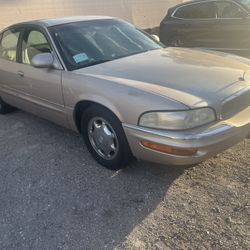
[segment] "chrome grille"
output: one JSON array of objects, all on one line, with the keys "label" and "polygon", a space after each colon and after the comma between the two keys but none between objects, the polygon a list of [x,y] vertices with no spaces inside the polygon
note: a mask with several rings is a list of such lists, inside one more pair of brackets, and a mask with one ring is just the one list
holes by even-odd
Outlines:
[{"label": "chrome grille", "polygon": [[228,119],[232,117],[236,114],[250,106],[250,89],[247,89],[249,90],[241,94],[231,98],[227,101],[226,101],[222,107],[222,118],[224,119]]}]

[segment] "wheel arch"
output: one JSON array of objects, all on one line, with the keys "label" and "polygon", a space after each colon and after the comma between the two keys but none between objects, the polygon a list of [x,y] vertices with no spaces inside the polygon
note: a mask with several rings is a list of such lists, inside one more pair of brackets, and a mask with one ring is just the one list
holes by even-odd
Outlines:
[{"label": "wheel arch", "polygon": [[91,106],[99,106],[104,108],[110,111],[111,112],[122,122],[122,117],[120,113],[115,106],[110,103],[106,101],[101,101],[85,100],[81,100],[76,103],[73,114],[75,124],[78,131],[79,132],[81,133],[81,126],[82,114]]}]

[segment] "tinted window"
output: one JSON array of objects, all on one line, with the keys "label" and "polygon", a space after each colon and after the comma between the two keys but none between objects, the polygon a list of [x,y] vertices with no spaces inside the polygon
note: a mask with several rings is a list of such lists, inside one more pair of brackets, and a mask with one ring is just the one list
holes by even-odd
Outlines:
[{"label": "tinted window", "polygon": [[231,2],[228,2],[224,1],[226,2],[216,2],[217,10],[217,14],[218,18],[239,18],[247,16],[247,14],[240,6],[236,4]]},{"label": "tinted window", "polygon": [[5,32],[4,31],[0,46],[0,57],[3,59],[11,61],[16,61],[17,59],[17,48],[18,40],[20,35],[20,31],[12,31],[10,30]]},{"label": "tinted window", "polygon": [[30,64],[33,57],[38,54],[43,53],[51,52],[51,48],[44,34],[39,31],[35,30],[32,31],[31,30],[27,37],[28,38],[23,41],[22,50],[22,62],[26,64]]},{"label": "tinted window", "polygon": [[216,17],[216,13],[214,4],[212,3],[200,3],[196,4],[192,4],[179,8],[174,15],[176,17],[186,19],[203,19],[214,18]]},{"label": "tinted window", "polygon": [[163,48],[163,46],[155,41],[148,35],[138,30],[133,26],[125,22],[115,20],[111,20],[99,20],[71,23],[63,25],[51,27],[50,30],[52,36],[61,54],[68,69],[71,70],[90,66],[108,61],[115,60],[119,58],[145,52],[150,50]]}]

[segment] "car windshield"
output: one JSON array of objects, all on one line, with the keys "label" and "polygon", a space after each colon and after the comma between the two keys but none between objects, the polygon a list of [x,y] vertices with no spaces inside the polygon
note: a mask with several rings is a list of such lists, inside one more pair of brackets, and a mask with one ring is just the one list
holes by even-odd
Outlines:
[{"label": "car windshield", "polygon": [[146,51],[159,49],[165,46],[157,42],[149,35],[137,29],[132,25],[123,21],[108,19],[103,20],[86,21],[71,23],[50,27],[49,30],[67,67],[70,70],[74,70],[98,64],[128,56],[146,52]]},{"label": "car windshield", "polygon": [[250,10],[250,0],[238,0],[239,2],[240,3],[245,6]]}]

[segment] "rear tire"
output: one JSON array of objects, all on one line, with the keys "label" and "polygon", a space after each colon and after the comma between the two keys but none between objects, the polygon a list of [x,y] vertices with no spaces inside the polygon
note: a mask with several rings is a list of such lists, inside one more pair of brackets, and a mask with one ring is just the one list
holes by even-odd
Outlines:
[{"label": "rear tire", "polygon": [[12,112],[16,109],[15,108],[4,102],[1,98],[0,96],[0,114],[7,114]]},{"label": "rear tire", "polygon": [[111,170],[118,170],[126,167],[133,157],[125,134],[122,125],[120,121],[112,112],[105,108],[98,105],[94,105],[90,107],[83,113],[81,123],[81,128],[82,134],[86,144],[89,151],[93,157],[98,163]]}]

